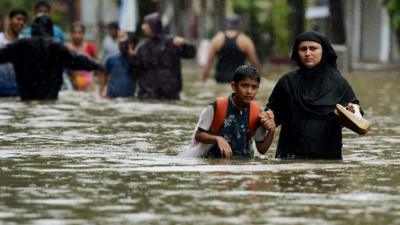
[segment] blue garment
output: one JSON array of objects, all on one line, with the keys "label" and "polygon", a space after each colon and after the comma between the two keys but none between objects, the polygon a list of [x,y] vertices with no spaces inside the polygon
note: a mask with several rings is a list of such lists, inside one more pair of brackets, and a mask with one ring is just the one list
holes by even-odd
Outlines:
[{"label": "blue garment", "polygon": [[[219,132],[219,135],[223,137],[227,140],[232,150],[233,156],[237,156],[250,157],[253,153],[251,152],[250,145],[251,138],[248,134],[249,108],[239,108],[234,105],[232,95],[229,98],[228,110],[222,127]],[[209,150],[208,157],[221,157],[220,151],[217,145],[215,145]],[[213,104],[215,110],[215,101]]]},{"label": "blue garment", "polygon": [[[60,41],[60,43],[64,44],[65,42],[64,34],[60,27],[55,25],[53,25],[53,34],[54,38],[55,38]],[[31,27],[27,27],[22,33],[23,36],[26,37],[31,37]]]},{"label": "blue garment", "polygon": [[133,97],[135,92],[136,81],[132,74],[130,74],[128,69],[128,65],[125,59],[119,54],[115,55],[109,57],[106,62],[105,69],[107,73],[110,77],[107,88],[107,96],[112,98],[119,97]]},{"label": "blue garment", "polygon": [[6,63],[8,64],[1,64],[0,67],[0,97],[19,96],[17,83],[16,81],[16,77],[13,65],[10,63]]}]

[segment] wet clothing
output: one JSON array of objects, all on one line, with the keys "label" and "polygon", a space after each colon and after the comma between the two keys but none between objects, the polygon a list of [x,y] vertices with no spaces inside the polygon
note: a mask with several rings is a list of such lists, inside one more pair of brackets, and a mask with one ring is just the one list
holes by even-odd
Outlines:
[{"label": "wet clothing", "polygon": [[138,94],[138,98],[143,99],[180,99],[179,93],[182,89],[182,84],[181,65],[180,58],[194,58],[196,51],[194,45],[187,43],[180,47],[175,46],[172,38],[161,35],[157,35],[148,40],[138,49],[137,56],[133,62],[131,59],[131,67],[136,68],[139,74],[137,78],[139,89]]},{"label": "wet clothing", "polygon": [[143,99],[162,99],[173,100],[180,99],[179,93],[182,89],[182,84],[181,65],[180,58],[194,58],[196,51],[194,45],[185,43],[183,46],[178,47],[174,45],[172,37],[168,37],[164,34],[161,21],[161,15],[158,13],[152,13],[145,16],[144,20],[149,26],[153,34],[154,35],[150,38],[138,49],[136,57],[131,59],[130,68],[135,71],[137,71],[137,80],[139,89],[138,94],[138,98]]},{"label": "wet clothing", "polygon": [[113,55],[117,54],[120,52],[119,49],[118,40],[114,40],[111,36],[107,35],[104,39],[102,45],[103,51],[102,53],[101,64],[104,66],[108,58]]},{"label": "wet clothing", "polygon": [[[69,73],[72,78],[72,83],[75,89],[75,90],[79,90],[81,91],[89,89],[93,84],[93,72],[84,70],[78,70],[76,71],[70,71]],[[97,55],[97,50],[93,42],[85,42],[83,45],[82,49],[80,49],[75,46],[71,43],[67,44],[67,47],[71,50],[75,51],[78,55],[79,54],[92,58],[90,59],[94,59]]]},{"label": "wet clothing", "polygon": [[0,67],[0,97],[6,97],[17,96],[19,95],[18,90],[16,79],[16,77],[13,65],[11,63],[7,63],[5,64],[1,64]]},{"label": "wet clothing", "polygon": [[14,66],[16,74],[18,87],[21,99],[30,99],[34,100],[51,99],[57,99],[62,83],[63,68],[92,70],[96,69],[100,66],[91,60],[84,56],[78,55],[70,51],[60,43],[56,41],[51,37],[34,37],[19,40],[11,44],[0,50],[0,63],[11,62]]},{"label": "wet clothing", "polygon": [[[5,64],[1,64],[0,67],[0,97],[4,97],[17,96],[19,95],[17,86],[16,77],[13,65],[11,63],[7,63]],[[11,43],[13,42],[9,40],[5,37],[4,32],[0,33],[0,48],[2,48]]]},{"label": "wet clothing", "polygon": [[239,66],[245,64],[246,56],[238,47],[236,43],[238,37],[240,34],[239,32],[235,37],[229,38],[225,33],[225,39],[224,44],[220,50],[217,54],[218,56],[218,60],[216,66],[216,81],[222,83],[231,82],[233,78],[234,70]]},{"label": "wet clothing", "polygon": [[128,70],[128,64],[126,60],[119,54],[115,54],[117,55],[110,56],[107,60],[105,65],[105,69],[109,77],[109,80],[107,86],[107,96],[112,98],[121,97],[133,97],[135,92],[136,81],[133,75]]},{"label": "wet clothing", "polygon": [[[314,32],[305,32],[297,37],[293,50],[292,59],[299,65],[299,69],[283,76],[274,88],[268,102],[267,107],[274,112],[276,125],[282,125],[275,158],[316,159],[342,159],[342,139],[341,126],[337,121],[334,114],[335,105],[338,104],[345,106],[349,103],[360,104],[348,82],[341,75],[336,66],[336,53],[328,41],[321,34]],[[321,44],[323,49],[323,55],[320,64],[311,69],[305,68],[298,55],[298,47],[301,41],[315,41]]]},{"label": "wet clothing", "polygon": [[[225,140],[227,140],[231,147],[234,156],[251,157],[255,154],[251,147],[252,137],[249,137],[248,131],[249,125],[249,108],[239,108],[235,106],[233,100],[232,95],[229,98],[228,110],[223,125],[217,135],[224,137]],[[215,101],[209,105],[201,115],[198,128],[209,133],[215,112]],[[261,142],[264,140],[266,131],[263,126],[258,126],[254,134],[254,140],[257,142]],[[218,147],[215,143],[208,152],[208,157],[217,158],[222,157]]]}]

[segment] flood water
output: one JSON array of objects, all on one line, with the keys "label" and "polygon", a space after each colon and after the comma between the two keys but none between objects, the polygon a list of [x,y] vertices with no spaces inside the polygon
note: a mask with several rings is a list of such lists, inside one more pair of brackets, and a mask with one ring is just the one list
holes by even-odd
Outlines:
[{"label": "flood water", "polygon": [[[276,138],[266,157],[247,160],[231,160],[186,159],[177,157],[182,147],[188,144],[200,110],[218,95],[228,95],[230,91],[229,85],[219,86],[211,82],[204,84],[197,82],[195,72],[187,67],[181,102],[143,102],[133,99],[121,99],[111,100],[101,99],[94,93],[61,92],[58,102],[24,102],[14,99],[0,99],[0,224],[235,224],[400,224],[400,97],[400,74],[390,73],[358,73],[345,75],[353,87],[365,111],[367,119],[374,123],[367,136],[359,136],[347,130],[343,130],[344,138],[343,161],[289,161],[275,160]],[[281,72],[269,73],[264,70],[264,78],[257,101],[265,106],[266,100]]]}]

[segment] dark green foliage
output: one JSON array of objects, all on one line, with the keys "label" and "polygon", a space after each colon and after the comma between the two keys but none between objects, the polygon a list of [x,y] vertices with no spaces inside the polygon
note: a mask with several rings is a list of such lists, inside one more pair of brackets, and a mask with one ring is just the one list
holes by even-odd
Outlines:
[{"label": "dark green foliage", "polygon": [[397,42],[400,49],[400,1],[398,0],[385,0],[385,2],[384,3],[387,9],[390,16],[391,24],[395,31],[396,36],[397,38]]}]

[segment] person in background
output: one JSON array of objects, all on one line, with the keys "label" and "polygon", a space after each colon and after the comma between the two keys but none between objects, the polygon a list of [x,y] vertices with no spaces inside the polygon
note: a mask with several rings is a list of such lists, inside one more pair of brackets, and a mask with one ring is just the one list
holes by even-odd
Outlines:
[{"label": "person in background", "polygon": [[228,97],[217,98],[217,100],[213,102],[206,108],[202,112],[193,136],[194,139],[191,144],[192,148],[200,144],[208,144],[208,149],[205,157],[218,158],[244,157],[246,158],[253,157],[255,154],[251,146],[254,138],[257,150],[260,154],[265,154],[269,148],[272,142],[275,130],[275,125],[272,112],[268,111],[261,115],[261,108],[254,100],[259,89],[260,77],[257,71],[254,67],[247,65],[242,65],[235,70],[231,84],[233,94]]},{"label": "person in background", "polygon": [[212,40],[209,49],[207,62],[202,71],[201,80],[206,82],[215,59],[217,56],[216,71],[215,78],[217,82],[222,83],[231,82],[234,70],[239,66],[245,64],[246,58],[259,72],[261,68],[256,52],[254,43],[249,37],[240,30],[240,19],[238,15],[232,15],[226,19],[226,30],[217,34]]},{"label": "person in background", "polygon": [[[51,17],[51,11],[52,9],[50,4],[46,1],[40,1],[34,5],[34,14],[37,18],[37,16],[46,15],[50,17]],[[59,26],[55,25],[53,25],[53,36],[63,44],[65,43],[65,39],[64,34],[62,30]],[[30,26],[23,31],[22,35],[26,37],[31,37],[32,35],[32,29]]]},{"label": "person in background", "polygon": [[[46,1],[38,1],[34,6],[34,13],[35,17],[46,15],[50,17],[51,19],[51,13],[52,9],[50,4]],[[53,25],[53,37],[62,44],[65,44],[65,38],[64,33],[60,27],[56,25]],[[68,77],[68,75],[66,71],[64,71],[63,74],[63,81],[64,89],[70,90],[74,89],[73,88],[72,84]],[[24,37],[31,37],[32,35],[32,28],[28,27],[22,33]]]},{"label": "person in background", "polygon": [[[105,71],[104,76],[100,76],[100,95],[103,97],[115,98],[118,97],[133,97],[135,93],[136,87],[136,80],[135,75],[129,70],[128,63],[129,60],[134,60],[133,52],[138,42],[138,38],[134,35],[129,33],[121,33],[121,36],[119,38],[119,48],[120,53],[111,56],[106,60],[105,67]],[[105,95],[105,88],[107,85],[107,91]]]},{"label": "person in background", "polygon": [[337,67],[336,61],[337,57],[336,53],[327,39],[320,33],[313,31],[307,31],[297,36],[293,47],[291,59],[298,64],[298,69],[282,76],[274,88],[267,104],[266,108],[272,110],[274,114],[275,124],[282,125],[275,158],[283,159],[342,159],[342,127],[336,119],[334,112],[336,104],[340,104],[347,107],[349,111],[354,112],[354,107],[358,107],[359,102],[348,82],[342,76]]},{"label": "person in background", "polygon": [[194,45],[190,44],[182,37],[169,37],[165,35],[162,27],[161,18],[158,13],[153,13],[145,16],[142,26],[143,35],[148,38],[138,50],[133,64],[131,64],[132,68],[137,69],[138,73],[137,79],[139,88],[138,94],[138,98],[143,99],[152,99],[175,100],[180,99],[180,92],[182,89],[181,58],[194,58],[196,51]]},{"label": "person in background", "polygon": [[53,38],[53,22],[48,16],[44,15],[36,18],[32,24],[32,38],[23,38],[12,43],[0,50],[0,63],[11,62],[15,68],[17,84],[19,90],[20,98],[24,100],[54,100],[58,98],[58,92],[60,91],[62,83],[62,73],[65,68],[77,70],[92,70],[101,69],[100,65],[85,56],[77,54],[69,50],[62,44]]},{"label": "person in background", "polygon": [[[76,53],[84,55],[96,61],[98,60],[97,50],[93,42],[89,42],[85,40],[85,26],[80,23],[74,23],[71,28],[70,33],[71,31],[71,42],[67,44],[68,49],[76,52]],[[69,72],[72,83],[75,90],[83,91],[88,90],[93,86],[93,72],[82,70],[84,71],[71,71]]]},{"label": "person in background", "polygon": [[[0,33],[0,49],[11,43],[21,38],[21,33],[24,28],[27,24],[28,16],[27,12],[23,9],[15,9],[9,12],[8,21],[5,31]],[[13,65],[10,63],[5,64],[0,64],[0,97],[18,96],[18,89]]]},{"label": "person in background", "polygon": [[106,61],[109,56],[114,55],[119,53],[119,48],[118,39],[120,31],[120,30],[119,26],[117,22],[112,22],[107,25],[107,31],[108,35],[106,35],[103,41],[102,46],[103,50],[102,53],[101,64],[105,66]]}]

